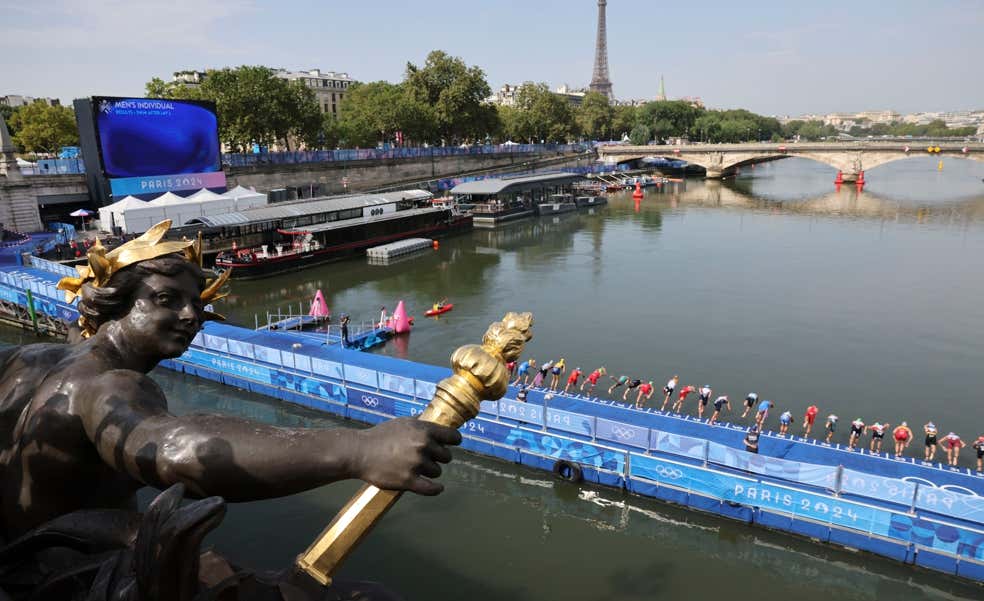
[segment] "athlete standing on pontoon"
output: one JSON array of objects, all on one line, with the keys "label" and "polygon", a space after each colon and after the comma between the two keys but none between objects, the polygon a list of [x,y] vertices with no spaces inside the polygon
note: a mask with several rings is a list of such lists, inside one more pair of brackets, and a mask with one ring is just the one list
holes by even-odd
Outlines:
[{"label": "athlete standing on pontoon", "polygon": [[758,399],[759,397],[757,393],[752,392],[747,395],[744,402],[745,409],[741,417],[744,419],[752,408],[758,403]]},{"label": "athlete standing on pontoon", "polygon": [[825,428],[827,432],[825,442],[829,444],[836,429],[836,425],[838,420],[838,416],[834,414],[829,414],[827,420]]},{"label": "athlete standing on pontoon", "polygon": [[615,389],[628,383],[630,379],[626,376],[620,375],[617,379],[613,377],[610,379],[614,380],[614,384],[608,389],[608,394],[611,395]]},{"label": "athlete standing on pontoon", "polygon": [[889,428],[890,424],[887,423],[883,424],[876,422],[868,428],[871,430],[871,437],[870,451],[873,453],[877,452],[880,453],[885,431]]},{"label": "athlete standing on pontoon", "polygon": [[644,395],[647,402],[650,399],[654,392],[654,386],[652,381],[649,381],[640,385],[636,401],[636,408],[641,409],[644,403],[643,399]]},{"label": "athlete standing on pontoon", "polygon": [[566,387],[565,385],[564,393],[567,394],[572,385],[576,391],[578,381],[582,374],[580,367],[576,367],[571,373],[568,377]]},{"label": "athlete standing on pontoon", "polygon": [[536,368],[536,363],[535,359],[531,358],[519,364],[516,380],[513,382],[513,386],[518,385],[521,379],[524,387],[526,386],[530,370]]},{"label": "athlete standing on pontoon", "polygon": [[702,418],[705,409],[708,404],[713,391],[709,385],[706,384],[698,390],[699,399],[698,397],[698,417]]},{"label": "athlete standing on pontoon", "polygon": [[856,444],[867,429],[865,422],[860,417],[851,422],[851,430],[849,440],[849,448],[853,450]]},{"label": "athlete standing on pontoon", "polygon": [[721,395],[713,402],[715,410],[710,419],[709,424],[714,426],[714,424],[721,413],[725,408],[730,410],[730,403],[726,395]]},{"label": "athlete standing on pontoon", "polygon": [[819,411],[817,405],[812,405],[807,408],[804,417],[803,427],[804,429],[803,437],[809,436],[815,421],[816,416]]},{"label": "athlete standing on pontoon", "polygon": [[697,390],[693,385],[688,385],[683,388],[679,392],[677,401],[673,404],[672,411],[679,413],[682,413],[683,405],[689,395]]},{"label": "athlete standing on pontoon", "polygon": [[976,469],[978,473],[982,473],[982,467],[984,467],[984,435],[978,437],[972,445],[975,450],[977,454],[977,465]]},{"label": "athlete standing on pontoon", "polygon": [[911,441],[913,436],[911,430],[907,425],[907,422],[903,421],[900,425],[893,430],[893,437],[895,441],[895,457],[900,457],[905,449]]},{"label": "athlete standing on pontoon", "polygon": [[667,383],[663,390],[665,396],[664,401],[661,407],[661,410],[665,410],[669,400],[673,394],[677,385],[679,381],[678,375],[674,375]]},{"label": "athlete standing on pontoon", "polygon": [[584,387],[590,383],[590,387],[587,393],[589,397],[593,392],[596,385],[601,376],[606,374],[606,370],[605,367],[601,367],[601,368],[594,370],[586,379],[581,386],[581,391],[584,392]]},{"label": "athlete standing on pontoon", "polygon": [[958,462],[959,451],[966,445],[956,433],[950,431],[943,440],[943,443],[946,449],[948,458],[948,464],[951,466],[956,466]]},{"label": "athlete standing on pontoon", "polygon": [[780,427],[779,434],[786,435],[791,424],[792,418],[792,413],[786,409],[779,417]]},{"label": "athlete standing on pontoon", "polygon": [[924,461],[934,461],[935,454],[938,446],[938,429],[932,421],[924,425],[925,441],[925,450]]}]

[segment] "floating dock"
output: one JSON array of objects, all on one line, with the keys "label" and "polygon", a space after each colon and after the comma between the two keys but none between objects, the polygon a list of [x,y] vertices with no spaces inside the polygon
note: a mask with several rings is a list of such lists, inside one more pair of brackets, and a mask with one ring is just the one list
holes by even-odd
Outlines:
[{"label": "floating dock", "polygon": [[[511,386],[502,400],[483,402],[478,416],[461,427],[464,449],[545,470],[572,481],[584,480],[776,530],[879,555],[978,582],[984,582],[984,478],[966,468],[948,467],[911,457],[901,458],[765,431],[757,454],[742,450],[747,427],[649,410],[638,410],[619,402],[531,389],[526,403],[515,400],[517,390]],[[209,321],[182,357],[161,362],[162,366],[372,425],[397,416],[418,416],[433,396],[437,382],[451,373],[449,369],[353,351],[303,333],[257,331]],[[0,267],[0,299],[21,299],[26,292]],[[66,306],[55,298],[44,298],[38,311],[60,311]],[[34,284],[40,296],[49,295],[51,287]]]},{"label": "floating dock", "polygon": [[384,262],[403,257],[427,249],[432,248],[434,242],[430,239],[420,238],[410,238],[374,247],[367,249],[367,256],[371,262]]}]

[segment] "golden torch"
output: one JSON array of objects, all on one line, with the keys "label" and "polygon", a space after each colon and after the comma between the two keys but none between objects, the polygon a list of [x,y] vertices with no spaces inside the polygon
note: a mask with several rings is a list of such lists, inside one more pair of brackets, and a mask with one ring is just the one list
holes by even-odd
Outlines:
[{"label": "golden torch", "polygon": [[[451,427],[457,428],[478,414],[481,401],[498,399],[506,393],[510,375],[505,364],[518,359],[526,342],[531,339],[532,313],[507,313],[502,321],[491,324],[485,334],[481,345],[466,345],[457,349],[451,356],[452,375],[438,383],[433,399],[418,418],[423,420]],[[401,491],[383,490],[367,484],[344,506],[318,538],[296,561],[298,566],[323,585],[329,585],[333,574],[342,562],[402,495]]]}]

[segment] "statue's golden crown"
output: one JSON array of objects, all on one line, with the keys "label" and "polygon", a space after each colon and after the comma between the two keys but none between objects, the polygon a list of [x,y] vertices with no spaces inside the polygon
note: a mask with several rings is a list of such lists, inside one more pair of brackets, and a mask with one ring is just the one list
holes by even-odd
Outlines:
[{"label": "statue's golden crown", "polygon": [[[185,259],[202,267],[202,243],[201,234],[194,240],[169,241],[162,239],[172,224],[171,220],[165,220],[155,225],[140,236],[108,252],[98,239],[87,253],[88,265],[76,266],[79,277],[63,277],[56,287],[66,292],[66,302],[70,303],[81,294],[82,287],[86,284],[95,287],[105,287],[115,273],[133,264],[180,252],[184,254]],[[226,296],[219,291],[228,279],[231,271],[227,270],[216,278],[207,280],[205,289],[201,294],[202,301],[209,303]],[[206,319],[225,319],[220,315],[206,311]]]}]

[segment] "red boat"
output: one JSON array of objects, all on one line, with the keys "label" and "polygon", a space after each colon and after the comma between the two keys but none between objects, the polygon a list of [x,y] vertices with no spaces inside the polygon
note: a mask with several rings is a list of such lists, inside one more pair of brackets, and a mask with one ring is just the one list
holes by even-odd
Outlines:
[{"label": "red boat", "polygon": [[449,303],[439,307],[437,310],[432,309],[425,311],[425,315],[429,317],[439,315],[447,312],[453,309],[453,303]]}]

